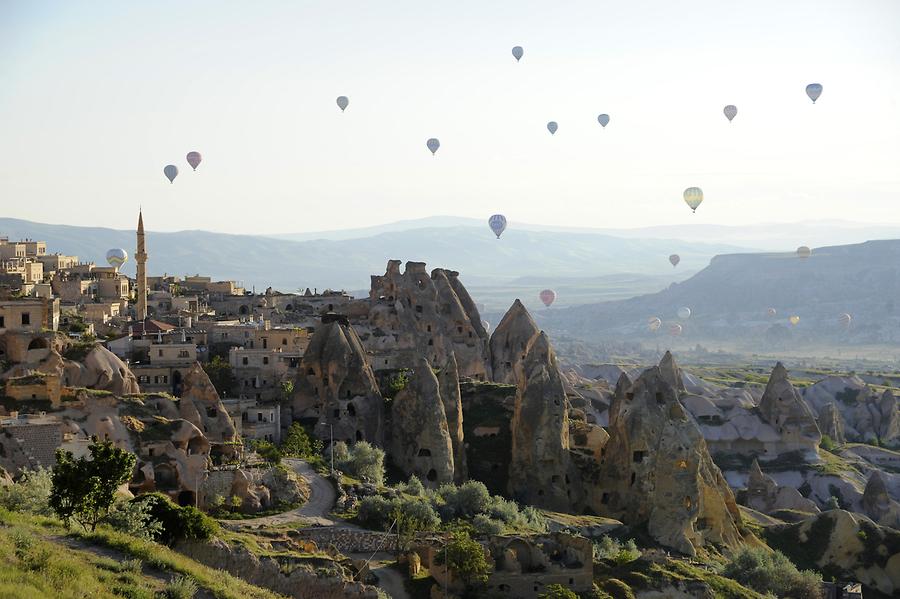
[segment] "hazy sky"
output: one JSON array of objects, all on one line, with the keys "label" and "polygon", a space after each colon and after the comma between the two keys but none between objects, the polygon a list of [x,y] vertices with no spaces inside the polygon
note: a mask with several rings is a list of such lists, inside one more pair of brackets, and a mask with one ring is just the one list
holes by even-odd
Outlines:
[{"label": "hazy sky", "polygon": [[[565,225],[619,227],[694,222],[733,224],[827,218],[874,222],[900,221],[900,8],[898,0],[640,1],[355,1],[161,2],[1,0],[0,5],[0,215],[56,223],[132,227],[140,203],[150,229],[271,233],[343,228],[439,214],[484,217],[502,211],[512,220]],[[694,216],[680,199],[684,187],[702,186],[707,200]],[[822,82],[825,92],[814,106],[803,92],[807,82]],[[187,151],[200,150],[205,160],[195,174],[184,160]],[[182,172],[171,186],[161,172],[168,162]],[[739,114],[730,125],[721,112],[729,102],[738,105]],[[424,145],[433,135],[443,144],[434,159]],[[351,99],[343,115],[334,102],[341,93]],[[509,52],[515,44],[526,48],[518,65]],[[596,123],[601,111],[612,117],[606,130]],[[560,123],[555,137],[544,128],[550,119]]]}]

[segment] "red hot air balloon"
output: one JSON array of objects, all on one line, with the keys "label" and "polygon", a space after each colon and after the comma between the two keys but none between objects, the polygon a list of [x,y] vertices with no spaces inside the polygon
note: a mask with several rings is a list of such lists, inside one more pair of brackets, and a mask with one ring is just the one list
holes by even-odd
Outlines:
[{"label": "red hot air balloon", "polygon": [[539,296],[544,305],[549,308],[556,299],[556,292],[550,289],[545,289],[540,292]]},{"label": "red hot air balloon", "polygon": [[202,158],[200,152],[192,151],[187,154],[186,159],[189,164],[195,172],[201,162]]}]

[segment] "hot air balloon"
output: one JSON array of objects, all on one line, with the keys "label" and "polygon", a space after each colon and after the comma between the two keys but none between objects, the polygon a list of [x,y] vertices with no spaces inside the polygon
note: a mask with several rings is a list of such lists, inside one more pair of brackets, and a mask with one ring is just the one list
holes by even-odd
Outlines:
[{"label": "hot air balloon", "polygon": [[703,191],[698,187],[688,187],[683,193],[684,200],[694,213],[696,211],[697,207],[703,202]]},{"label": "hot air balloon", "polygon": [[842,313],[839,317],[839,322],[842,327],[847,328],[850,326],[852,319],[851,315],[847,313]]},{"label": "hot air balloon", "polygon": [[609,115],[604,113],[605,114],[600,114],[597,118],[598,121],[601,126],[605,128],[608,123],[609,123],[610,119]]},{"label": "hot air balloon", "polygon": [[662,321],[657,317],[652,317],[648,319],[648,329],[652,332],[656,332],[661,327]]},{"label": "hot air balloon", "polygon": [[336,100],[337,105],[338,105],[342,112],[345,111],[349,104],[349,99],[345,96],[338,96]]},{"label": "hot air balloon", "polygon": [[188,163],[192,168],[195,172],[202,159],[201,153],[195,151],[191,151],[186,155],[186,159]]},{"label": "hot air balloon", "polygon": [[524,54],[524,49],[520,46],[514,46],[512,49],[512,54],[518,63]]},{"label": "hot air balloon", "polygon": [[680,307],[677,312],[678,317],[684,320],[689,319],[692,313],[689,307]]},{"label": "hot air balloon", "polygon": [[789,320],[790,324],[796,326],[800,321],[800,317],[796,315],[789,316]]},{"label": "hot air balloon", "polygon": [[770,317],[775,317],[777,314],[777,310],[774,308],[769,308],[767,311],[767,315]]},{"label": "hot air balloon", "polygon": [[669,256],[669,262],[671,263],[673,267],[677,267],[680,261],[680,256],[677,254],[673,254]]},{"label": "hot air balloon", "polygon": [[432,153],[434,156],[440,145],[440,141],[436,138],[431,138],[427,140],[426,145],[427,147]]},{"label": "hot air balloon", "polygon": [[811,254],[811,249],[806,246],[800,246],[796,251],[797,256],[802,259],[810,258]]},{"label": "hot air balloon", "polygon": [[501,214],[495,214],[490,217],[488,222],[490,228],[494,233],[498,239],[505,230],[507,225],[507,220],[505,216]]},{"label": "hot air balloon", "polygon": [[816,83],[812,83],[806,86],[806,94],[812,101],[815,104],[816,101],[820,96],[823,90],[823,85]]},{"label": "hot air balloon", "polygon": [[728,105],[724,107],[723,111],[730,123],[733,120],[737,113],[737,107],[733,105]]},{"label": "hot air balloon", "polygon": [[106,255],[106,259],[109,265],[118,269],[127,261],[128,257],[127,253],[124,249],[118,248],[114,248],[107,251]]},{"label": "hot air balloon", "polygon": [[489,333],[491,329],[491,325],[489,322],[482,320],[481,323],[486,333]]},{"label": "hot air balloon", "polygon": [[164,172],[165,176],[169,179],[170,183],[172,183],[178,174],[178,168],[174,165],[168,165],[164,167]]},{"label": "hot air balloon", "polygon": [[540,292],[539,296],[544,305],[549,308],[555,300],[557,295],[556,292],[550,289],[545,289]]},{"label": "hot air balloon", "polygon": [[683,327],[679,324],[675,323],[670,325],[669,330],[670,335],[675,336],[680,336],[683,331]]},{"label": "hot air balloon", "polygon": [[547,127],[548,131],[552,134],[555,134],[558,128],[558,124],[554,121],[551,121],[547,123]]}]

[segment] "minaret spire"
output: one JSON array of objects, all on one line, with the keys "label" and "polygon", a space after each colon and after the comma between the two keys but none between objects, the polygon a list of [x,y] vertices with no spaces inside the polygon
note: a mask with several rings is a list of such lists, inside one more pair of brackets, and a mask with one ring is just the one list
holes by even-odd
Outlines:
[{"label": "minaret spire", "polygon": [[145,246],[145,238],[143,221],[142,216],[142,210],[139,210],[139,216],[137,228],[137,248],[135,253],[136,269],[136,319],[143,321],[147,316],[147,288],[146,265],[148,257]]}]

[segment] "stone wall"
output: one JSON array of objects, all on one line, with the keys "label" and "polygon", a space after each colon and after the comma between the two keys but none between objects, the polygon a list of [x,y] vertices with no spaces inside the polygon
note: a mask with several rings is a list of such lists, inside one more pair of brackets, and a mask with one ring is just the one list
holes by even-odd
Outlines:
[{"label": "stone wall", "polygon": [[301,539],[313,541],[321,550],[333,545],[342,554],[382,551],[396,552],[397,542],[397,535],[381,532],[333,527],[318,528],[298,530],[290,535]]}]

